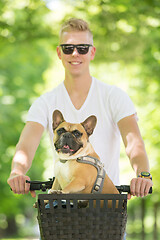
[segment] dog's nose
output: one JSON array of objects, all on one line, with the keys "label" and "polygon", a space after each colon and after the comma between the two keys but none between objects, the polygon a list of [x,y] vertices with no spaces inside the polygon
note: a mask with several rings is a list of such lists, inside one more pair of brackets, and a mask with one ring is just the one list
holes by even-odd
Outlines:
[{"label": "dog's nose", "polygon": [[72,138],[72,134],[69,132],[66,133],[62,136],[66,139]]}]

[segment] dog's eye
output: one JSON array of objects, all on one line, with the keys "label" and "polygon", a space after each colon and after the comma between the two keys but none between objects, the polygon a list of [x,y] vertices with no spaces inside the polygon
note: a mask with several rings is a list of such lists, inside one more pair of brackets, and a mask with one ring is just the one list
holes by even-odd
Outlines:
[{"label": "dog's eye", "polygon": [[61,134],[66,132],[67,131],[63,128],[61,128],[57,130],[57,133],[60,137]]},{"label": "dog's eye", "polygon": [[77,130],[75,130],[71,133],[77,138],[78,138],[82,136],[82,133]]}]

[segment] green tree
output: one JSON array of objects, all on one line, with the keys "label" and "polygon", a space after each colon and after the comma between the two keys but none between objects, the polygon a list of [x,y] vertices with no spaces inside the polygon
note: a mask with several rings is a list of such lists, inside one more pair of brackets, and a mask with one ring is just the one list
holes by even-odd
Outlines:
[{"label": "green tree", "polygon": [[[28,206],[32,206],[33,200],[29,197],[25,196],[16,196],[12,194],[7,184],[6,184],[10,171],[11,162],[19,136],[24,124],[26,114],[33,100],[40,95],[42,87],[40,87],[44,84],[43,73],[51,65],[50,51],[52,51],[51,38],[53,43],[55,37],[49,25],[44,22],[44,18],[49,12],[44,3],[40,1],[22,1],[1,1],[0,6],[1,15],[0,26],[0,56],[0,107],[1,111],[0,124],[0,173],[1,177],[0,184],[1,191],[0,222],[0,232],[12,235],[16,233],[17,228],[15,218],[19,214],[21,214],[29,217],[33,212],[28,211]],[[28,173],[32,179],[41,178],[44,170],[44,163],[45,157],[43,144],[38,150],[35,159],[35,167]]]},{"label": "green tree", "polygon": [[[96,57],[91,66],[91,70],[95,77],[110,83],[120,85],[124,85],[136,106],[138,113],[140,126],[150,160],[151,164],[151,169],[154,181],[154,195],[146,199],[145,205],[147,209],[158,209],[160,195],[158,191],[160,177],[159,176],[160,165],[159,148],[159,133],[160,129],[159,122],[160,115],[159,108],[160,98],[159,94],[160,88],[159,80],[160,58],[160,51],[159,47],[160,37],[160,22],[159,18],[160,10],[160,2],[157,0],[146,0],[142,1],[134,0],[130,1],[124,0],[76,0],[60,1],[63,5],[63,9],[59,10],[50,10],[45,6],[45,1],[29,0],[0,0],[0,7],[0,106],[1,113],[0,122],[0,174],[1,178],[0,183],[1,194],[0,217],[0,234],[9,233],[12,237],[15,232],[20,230],[18,227],[18,220],[24,215],[31,218],[33,212],[28,210],[28,206],[32,205],[33,201],[30,196],[16,196],[11,193],[6,182],[9,175],[11,162],[20,133],[24,125],[25,117],[30,105],[44,90],[45,83],[44,72],[52,66],[56,64],[54,57],[56,46],[58,42],[58,30],[61,23],[66,19],[72,17],[78,17],[87,20],[90,24],[94,36],[94,40],[97,50]],[[29,174],[32,179],[38,179],[43,175],[46,156],[47,156],[45,140],[43,140],[36,154],[34,162]],[[129,216],[134,216],[134,210],[136,205],[140,206],[140,199],[129,202]],[[138,229],[132,229],[131,233],[134,233]],[[149,210],[146,214],[151,214]]]}]

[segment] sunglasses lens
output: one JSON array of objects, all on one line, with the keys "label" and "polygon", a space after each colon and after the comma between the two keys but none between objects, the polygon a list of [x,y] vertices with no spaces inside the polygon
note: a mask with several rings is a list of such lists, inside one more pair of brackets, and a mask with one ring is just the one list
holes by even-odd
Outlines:
[{"label": "sunglasses lens", "polygon": [[78,53],[84,55],[82,54],[87,54],[89,49],[89,46],[77,46],[77,49]]},{"label": "sunglasses lens", "polygon": [[74,47],[72,46],[62,46],[62,50],[64,54],[72,54],[74,50]]}]

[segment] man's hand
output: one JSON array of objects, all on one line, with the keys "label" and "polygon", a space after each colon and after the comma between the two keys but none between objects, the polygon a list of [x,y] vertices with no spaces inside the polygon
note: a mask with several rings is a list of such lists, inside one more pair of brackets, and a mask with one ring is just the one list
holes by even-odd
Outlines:
[{"label": "man's hand", "polygon": [[[20,174],[22,175],[16,174],[11,174],[8,180],[7,181],[7,182],[10,186],[13,192],[17,194],[28,194],[30,189],[30,184],[25,182],[27,181],[26,180],[30,181],[30,178],[27,176]],[[35,191],[30,191],[32,197],[36,197],[36,195]]]},{"label": "man's hand", "polygon": [[139,197],[139,196],[142,197],[147,196],[149,192],[151,186],[152,188],[153,184],[153,183],[151,179],[144,178],[138,177],[137,178],[133,178],[131,181],[130,186],[130,194],[128,194],[128,199],[131,199],[131,195]]}]

